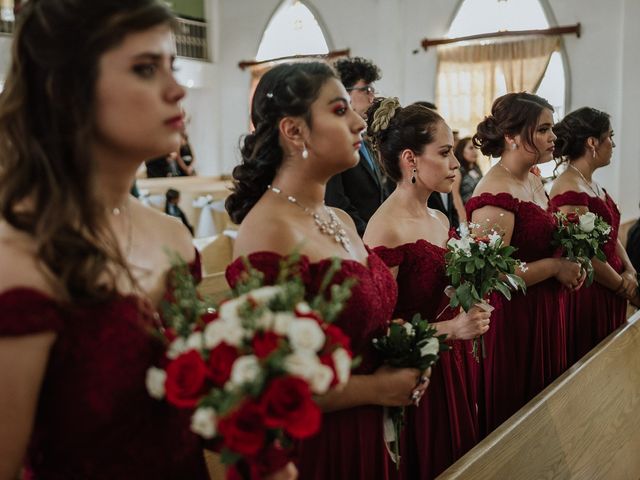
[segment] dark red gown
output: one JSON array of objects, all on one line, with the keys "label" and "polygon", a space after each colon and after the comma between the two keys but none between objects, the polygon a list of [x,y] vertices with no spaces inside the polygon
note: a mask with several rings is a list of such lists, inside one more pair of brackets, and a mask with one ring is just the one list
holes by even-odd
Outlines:
[{"label": "dark red gown", "polygon": [[[567,369],[565,322],[565,303],[566,289],[553,277],[527,288],[526,295],[520,292],[513,294],[511,301],[499,297],[500,307],[492,313],[490,330],[485,336],[485,341],[487,356],[482,362],[479,374],[479,403],[482,434],[492,431],[524,405]],[[474,210],[487,206],[494,206],[514,213],[515,220],[511,243],[517,250],[513,256],[527,263],[555,256],[555,250],[551,243],[555,224],[553,215],[533,202],[521,201],[506,193],[493,194],[485,193],[470,199],[466,206],[468,219]]]},{"label": "dark red gown", "polygon": [[[567,358],[569,366],[577,361],[607,336],[626,321],[627,300],[595,281],[592,285],[567,294]],[[552,208],[556,210],[565,205],[585,206],[590,211],[602,217],[611,227],[610,240],[602,247],[608,263],[616,272],[621,273],[625,270],[623,264],[616,251],[618,240],[618,232],[620,221],[620,213],[613,199],[605,191],[605,200],[580,192],[569,191],[554,197],[551,201]]]},{"label": "dark red gown", "polygon": [[[383,439],[383,410],[381,406],[370,405],[351,408],[323,414],[321,431],[312,438],[305,440],[298,445],[296,462],[300,479],[335,480],[374,480],[387,478],[388,458]],[[350,337],[353,352],[363,360],[353,374],[371,374],[382,364],[372,345],[372,339],[385,334],[397,297],[397,290],[395,282],[387,267],[375,253],[370,253],[367,266],[354,261],[344,260],[340,269],[334,277],[332,283],[340,283],[347,278],[355,278],[357,282],[345,308],[336,323]],[[330,259],[313,262],[303,255],[300,261],[300,274],[309,294],[317,292],[330,264]],[[282,256],[272,252],[256,252],[248,256],[251,266],[265,273],[265,283],[274,283]],[[230,285],[235,285],[245,269],[242,259],[238,259],[227,267],[226,276]]]},{"label": "dark red gown", "polygon": [[[429,387],[418,407],[408,407],[405,412],[406,424],[402,440],[400,477],[404,479],[432,479],[441,473],[478,442],[478,423],[476,399],[468,369],[474,361],[470,356],[471,341],[455,341],[450,343],[452,350],[441,353],[439,361],[433,368]],[[397,278],[399,297],[393,317],[410,321],[417,312],[431,323],[451,319],[455,313],[447,305],[449,300],[443,292],[448,283],[445,273],[445,249],[422,240],[392,248],[380,247],[374,249],[389,267],[399,266]]]},{"label": "dark red gown", "polygon": [[[143,307],[141,299],[132,295],[120,296],[102,305],[79,308],[70,308],[36,290],[28,288],[13,288],[0,293],[0,337],[11,337],[55,331],[57,337],[51,351],[41,390],[32,434],[25,462],[26,477],[45,480],[116,479],[136,480],[147,479],[208,479],[200,439],[190,431],[190,414],[150,397],[145,386],[146,371],[150,366],[157,365],[164,351],[164,346],[153,333],[155,322],[152,309]],[[198,262],[193,269],[200,272]]]}]

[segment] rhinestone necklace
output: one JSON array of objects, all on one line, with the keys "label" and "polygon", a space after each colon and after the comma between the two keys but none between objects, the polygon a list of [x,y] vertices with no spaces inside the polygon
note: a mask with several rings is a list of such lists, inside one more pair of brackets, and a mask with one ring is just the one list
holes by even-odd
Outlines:
[{"label": "rhinestone necklace", "polygon": [[[601,195],[600,188],[598,184],[594,182],[588,182],[587,180],[582,173],[578,168],[569,163],[568,166],[574,170],[576,171],[583,181],[595,195],[600,199]],[[596,189],[593,188],[592,183],[595,183]]]},{"label": "rhinestone necklace", "polygon": [[[335,213],[323,203],[323,207],[325,211],[329,216],[329,220],[322,220],[319,215],[315,212],[299,203],[295,197],[290,195],[286,196],[286,200],[300,208],[314,219],[315,224],[322,234],[329,236],[337,243],[341,244],[348,253],[350,244],[350,240],[339,219]],[[280,189],[268,184],[267,189],[279,195],[284,195]]]}]

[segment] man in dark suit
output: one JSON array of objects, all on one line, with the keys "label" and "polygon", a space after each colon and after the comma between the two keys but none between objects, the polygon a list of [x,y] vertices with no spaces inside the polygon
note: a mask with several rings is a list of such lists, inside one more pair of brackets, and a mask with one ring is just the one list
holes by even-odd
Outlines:
[{"label": "man in dark suit", "polygon": [[[375,156],[367,142],[363,141],[360,150],[360,161],[356,166],[331,178],[327,184],[325,199],[327,205],[339,208],[347,212],[355,222],[358,232],[362,237],[370,218],[388,195],[384,185],[384,177]],[[338,60],[334,65],[342,82],[350,96],[352,108],[365,119],[367,110],[374,100],[375,90],[373,83],[380,79],[380,71],[376,65],[363,58],[356,57]]]}]

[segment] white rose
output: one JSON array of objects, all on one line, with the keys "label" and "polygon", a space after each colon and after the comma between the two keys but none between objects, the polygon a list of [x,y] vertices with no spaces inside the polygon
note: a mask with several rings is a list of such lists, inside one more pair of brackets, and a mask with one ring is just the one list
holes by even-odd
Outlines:
[{"label": "white rose", "polygon": [[411,324],[412,323],[406,322],[403,324],[402,325],[405,330],[407,334],[407,335],[411,336],[415,335],[415,331],[413,325]]},{"label": "white rose", "polygon": [[256,328],[263,330],[272,330],[274,325],[274,314],[270,310],[266,310],[256,321]]},{"label": "white rose", "polygon": [[466,255],[470,254],[471,245],[471,241],[473,241],[468,237],[462,237],[458,242],[458,248],[463,251]]},{"label": "white rose", "polygon": [[293,314],[286,312],[276,312],[274,316],[272,328],[275,333],[282,336],[286,335],[292,322],[294,321],[295,317]]},{"label": "white rose", "polygon": [[155,367],[151,367],[147,370],[146,377],[146,386],[147,390],[152,398],[160,400],[164,397],[165,393],[165,383],[167,375],[165,371],[161,369]]},{"label": "white rose", "polygon": [[205,327],[204,334],[204,343],[207,349],[213,349],[221,343],[224,342],[232,346],[240,346],[242,343],[244,331],[240,325],[220,319],[210,323]]},{"label": "white rose", "polygon": [[352,360],[346,350],[342,348],[337,348],[332,354],[332,358],[337,376],[338,384],[342,386],[348,382],[350,376]]},{"label": "white rose", "polygon": [[238,308],[246,302],[246,294],[236,298],[225,302],[219,307],[219,315],[220,319],[234,323],[240,323],[241,320],[238,314]]},{"label": "white rose", "polygon": [[282,287],[278,286],[266,286],[250,291],[247,295],[249,296],[257,303],[261,305],[268,303],[272,299],[283,292]]},{"label": "white rose", "polygon": [[216,413],[214,409],[210,407],[201,407],[196,410],[192,416],[191,421],[191,430],[195,433],[206,439],[212,439],[216,434]]},{"label": "white rose", "polygon": [[257,357],[253,355],[245,355],[236,359],[232,367],[230,378],[230,382],[234,385],[240,385],[253,382],[261,372],[261,368]]},{"label": "white rose", "polygon": [[175,359],[183,353],[188,350],[187,343],[185,339],[181,337],[177,337],[168,347],[166,357],[172,360]]},{"label": "white rose", "polygon": [[420,352],[422,357],[429,355],[434,355],[438,354],[439,350],[439,342],[437,338],[431,336],[425,344],[420,347]]},{"label": "white rose", "polygon": [[325,394],[328,390],[330,386],[334,376],[333,371],[329,366],[319,363],[318,362],[315,369],[312,373],[309,380],[311,390],[315,393],[320,395]]},{"label": "white rose", "polygon": [[325,335],[318,323],[314,319],[301,318],[297,318],[290,323],[287,333],[290,343],[294,351],[301,350],[316,352],[320,350],[325,345]]},{"label": "white rose", "polygon": [[489,244],[491,247],[495,247],[498,242],[502,238],[501,235],[496,232],[494,232],[489,235]]},{"label": "white rose", "polygon": [[454,250],[458,249],[459,247],[459,240],[453,237],[449,239],[447,243],[447,246]]},{"label": "white rose", "polygon": [[308,314],[312,311],[309,305],[305,302],[299,302],[296,306],[295,308],[298,313],[303,314]]},{"label": "white rose", "polygon": [[320,363],[314,354],[308,354],[297,352],[287,355],[284,360],[284,369],[291,375],[300,377],[310,382],[316,369]]},{"label": "white rose", "polygon": [[586,233],[590,233],[595,228],[595,224],[596,216],[593,212],[587,212],[580,216],[579,217],[579,226],[582,231]]},{"label": "white rose", "polygon": [[201,350],[204,345],[202,332],[193,332],[188,338],[186,343],[187,345],[187,349]]}]

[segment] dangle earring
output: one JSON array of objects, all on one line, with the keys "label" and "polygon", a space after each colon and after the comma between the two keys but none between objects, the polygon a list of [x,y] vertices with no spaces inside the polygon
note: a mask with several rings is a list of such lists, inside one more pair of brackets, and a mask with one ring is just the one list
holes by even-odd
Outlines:
[{"label": "dangle earring", "polygon": [[514,150],[516,150],[517,149],[517,145],[514,141],[511,145],[511,149]]},{"label": "dangle earring", "polygon": [[595,147],[592,151],[592,158],[595,159],[596,157],[596,152]]},{"label": "dangle earring", "polygon": [[308,159],[309,155],[309,153],[306,147],[306,145],[303,146],[302,154],[301,154],[303,159]]},{"label": "dangle earring", "polygon": [[416,183],[416,177],[417,169],[413,167],[411,179],[411,183],[414,184]]}]

